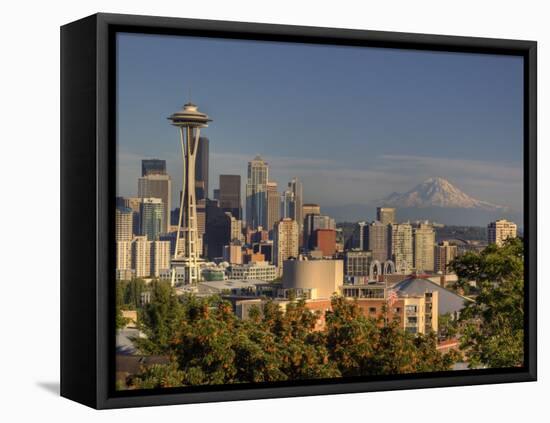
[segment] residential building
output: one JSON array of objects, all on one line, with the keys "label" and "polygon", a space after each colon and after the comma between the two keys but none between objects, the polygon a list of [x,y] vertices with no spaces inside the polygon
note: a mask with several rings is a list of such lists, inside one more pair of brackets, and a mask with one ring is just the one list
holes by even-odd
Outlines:
[{"label": "residential building", "polygon": [[275,265],[279,268],[279,272],[281,272],[283,268],[283,262],[291,258],[297,258],[299,251],[299,230],[297,222],[289,218],[285,218],[277,222],[274,229],[274,253]]},{"label": "residential building", "polygon": [[171,257],[170,250],[170,241],[153,241],[151,244],[151,263],[150,276],[159,277],[162,270],[170,268]]},{"label": "residential building", "polygon": [[443,241],[434,247],[434,271],[444,273],[442,274],[447,274],[451,272],[449,265],[458,255],[458,249],[456,245],[452,245],[447,241]]},{"label": "residential building", "polygon": [[152,241],[148,241],[147,236],[136,236],[132,241],[132,248],[131,252],[132,256],[132,267],[135,271],[135,275],[137,278],[148,277],[151,275],[151,247]]},{"label": "residential building", "polygon": [[391,238],[390,240],[392,259],[395,264],[396,272],[404,274],[408,273],[412,270],[414,265],[413,258],[413,245],[412,226],[408,223],[403,223],[399,224],[390,224],[390,234]]},{"label": "residential building", "polygon": [[133,234],[133,212],[131,208],[125,207],[117,207],[115,211],[115,241],[131,241]]},{"label": "residential building", "polygon": [[487,235],[489,244],[495,244],[500,247],[506,239],[511,238],[517,238],[517,225],[513,222],[509,221],[505,219],[500,219],[493,222],[489,223],[487,227]]},{"label": "residential building", "polygon": [[414,240],[413,246],[414,266],[417,272],[434,272],[434,258],[435,236],[435,232],[432,226],[427,223],[421,223],[416,227],[415,227],[413,232]]}]

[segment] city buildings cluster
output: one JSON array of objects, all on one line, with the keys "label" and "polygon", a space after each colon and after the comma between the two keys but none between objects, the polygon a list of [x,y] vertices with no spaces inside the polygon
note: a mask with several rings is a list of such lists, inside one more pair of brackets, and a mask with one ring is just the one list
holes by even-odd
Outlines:
[{"label": "city buildings cluster", "polygon": [[[465,300],[444,287],[453,280],[450,264],[464,250],[450,240],[436,241],[435,225],[427,221],[403,222],[398,220],[396,208],[377,207],[375,220],[356,222],[352,236],[346,238],[333,218],[323,213],[320,205],[305,202],[302,181],[294,176],[281,191],[277,182],[270,179],[269,164],[259,155],[248,161],[243,214],[241,194],[241,175],[222,174],[210,199],[209,162],[209,138],[199,137],[198,124],[203,128],[210,119],[190,103],[169,118],[187,132],[187,141],[193,152],[192,161],[184,161],[184,174],[195,179],[185,183],[176,208],[172,204],[172,180],[167,172],[165,159],[143,159],[135,197],[117,197],[115,214],[116,276],[119,280],[155,278],[169,280],[181,290],[203,295],[220,294],[231,300],[238,315],[246,319],[249,308],[270,298],[278,301],[283,309],[293,297],[302,296],[310,308],[328,310],[333,294],[357,298],[366,315],[378,315],[385,304],[391,314],[399,318],[406,330],[417,333],[437,328],[437,316],[442,310],[458,313]],[[498,220],[487,225],[488,242],[500,245],[508,238],[517,236],[517,226],[512,222]]]}]

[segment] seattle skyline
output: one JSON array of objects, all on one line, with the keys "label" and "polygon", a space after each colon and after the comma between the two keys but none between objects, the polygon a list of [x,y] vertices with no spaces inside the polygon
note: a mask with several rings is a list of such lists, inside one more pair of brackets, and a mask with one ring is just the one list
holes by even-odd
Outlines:
[{"label": "seattle skyline", "polygon": [[[270,164],[270,178],[283,186],[296,175],[304,183],[304,201],[330,206],[373,202],[395,191],[404,192],[428,177],[443,176],[472,196],[521,211],[523,198],[522,133],[521,110],[523,106],[521,60],[515,57],[296,44],[127,34],[118,37],[118,195],[135,195],[140,159],[157,158],[166,159],[168,172],[176,182],[182,177],[178,169],[179,152],[173,129],[166,125],[166,118],[172,110],[180,107],[188,95],[208,113],[217,116],[216,123],[202,134],[210,139],[210,197],[220,174],[239,174],[245,182],[247,163],[258,153]],[[185,48],[195,60],[191,69],[173,52]],[[341,60],[354,64],[357,71],[341,74],[334,64]],[[231,63],[224,67],[222,58],[230,56]]]}]

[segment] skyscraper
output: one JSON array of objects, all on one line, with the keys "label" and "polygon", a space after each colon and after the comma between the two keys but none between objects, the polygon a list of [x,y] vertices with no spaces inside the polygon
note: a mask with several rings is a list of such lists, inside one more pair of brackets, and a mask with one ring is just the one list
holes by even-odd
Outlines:
[{"label": "skyscraper", "polygon": [[376,219],[380,222],[385,225],[396,223],[396,210],[395,208],[385,207],[377,207],[376,212]]},{"label": "skyscraper", "polygon": [[140,199],[149,198],[157,198],[161,199],[164,206],[164,215],[161,230],[162,233],[166,233],[171,220],[170,217],[172,188],[170,175],[165,174],[148,174],[139,178],[138,183],[138,196]]},{"label": "skyscraper", "polygon": [[414,259],[414,266],[416,270],[420,272],[427,271],[434,271],[434,257],[435,235],[433,227],[427,223],[420,223],[420,225],[414,229],[414,245],[413,249]]},{"label": "skyscraper", "polygon": [[267,193],[268,171],[268,165],[260,156],[256,156],[253,160],[248,163],[248,168],[246,190],[246,218],[247,226],[254,229],[260,226],[267,227]]},{"label": "skyscraper", "polygon": [[489,223],[487,227],[487,238],[489,244],[495,244],[500,247],[507,238],[513,238],[517,237],[517,225],[514,223],[505,219],[500,219],[493,222]]},{"label": "skyscraper", "polygon": [[296,176],[289,182],[288,187],[289,191],[293,193],[293,205],[290,217],[296,221],[298,225],[300,237],[300,244],[302,241],[301,239],[303,231],[303,188],[302,184]]},{"label": "skyscraper", "polygon": [[141,176],[156,175],[160,174],[165,175],[166,173],[166,161],[158,159],[142,159],[142,171]]},{"label": "skyscraper", "polygon": [[140,225],[141,231],[141,235],[145,236],[151,241],[158,240],[161,233],[165,232],[161,229],[164,227],[165,209],[163,202],[160,198],[143,198],[141,203],[140,214],[141,221]]},{"label": "skyscraper", "polygon": [[282,272],[284,259],[286,260],[292,257],[297,257],[299,252],[299,231],[297,222],[289,218],[284,218],[275,224],[274,233],[274,256],[275,264],[278,268],[280,275]]},{"label": "skyscraper", "polygon": [[200,137],[199,143],[197,151],[196,164],[196,171],[195,175],[196,183],[196,197],[197,201],[209,197],[209,139],[206,137]]},{"label": "skyscraper", "polygon": [[225,212],[229,212],[238,220],[242,219],[241,190],[241,175],[219,175],[219,196],[220,206]]},{"label": "skyscraper", "polygon": [[452,245],[447,241],[443,241],[434,247],[434,272],[441,272],[445,274],[450,272],[449,264],[456,258],[458,254],[458,250],[456,245]]},{"label": "skyscraper", "polygon": [[132,209],[125,207],[117,207],[115,213],[115,237],[116,241],[130,241],[133,236],[133,213]]},{"label": "skyscraper", "polygon": [[266,230],[271,231],[274,227],[275,223],[280,220],[280,198],[278,190],[278,186],[276,182],[269,181],[267,184],[267,225]]},{"label": "skyscraper", "polygon": [[212,260],[223,256],[223,247],[231,242],[232,230],[232,217],[231,213],[225,212],[219,206],[217,201],[207,200],[206,209],[206,227],[204,239],[204,245],[205,255]]},{"label": "skyscraper", "polygon": [[391,254],[396,267],[396,273],[409,273],[413,267],[413,247],[412,226],[408,223],[403,223],[401,224],[390,224],[391,230],[389,233],[391,234]]},{"label": "skyscraper", "polygon": [[367,242],[367,250],[372,251],[372,259],[382,262],[386,261],[389,257],[390,254],[389,249],[389,242],[388,225],[382,223],[378,221],[374,221],[366,226]]}]

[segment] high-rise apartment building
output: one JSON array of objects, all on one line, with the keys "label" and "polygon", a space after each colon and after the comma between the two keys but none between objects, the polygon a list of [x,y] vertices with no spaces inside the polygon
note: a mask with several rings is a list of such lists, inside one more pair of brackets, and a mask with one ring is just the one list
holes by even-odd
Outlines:
[{"label": "high-rise apartment building", "polygon": [[135,235],[140,234],[140,215],[141,199],[138,197],[116,197],[116,207],[127,208],[131,209],[133,213],[132,218],[132,233]]},{"label": "high-rise apartment building", "polygon": [[284,218],[275,224],[274,233],[274,256],[275,264],[279,269],[280,273],[282,270],[284,261],[292,257],[297,257],[299,252],[299,231],[297,222],[289,218]]},{"label": "high-rise apartment building", "polygon": [[161,271],[166,270],[170,268],[170,241],[149,241],[146,236],[136,236],[130,241],[118,241],[116,244],[116,265],[117,275],[121,276],[131,274],[138,278],[151,277],[159,277]]},{"label": "high-rise apartment building", "polygon": [[[149,198],[157,198],[161,199],[164,206],[164,215],[161,230],[162,234],[168,232],[168,226],[171,220],[170,217],[172,188],[170,176],[166,174],[149,174],[138,179],[138,196],[140,199]],[[143,229],[141,231],[143,234]]]},{"label": "high-rise apartment building", "polygon": [[125,207],[117,207],[115,211],[115,237],[116,241],[130,241],[133,236],[133,212],[131,208]]},{"label": "high-rise apartment building", "polygon": [[391,238],[390,242],[391,248],[392,259],[395,264],[396,269],[396,273],[409,273],[413,268],[414,263],[413,260],[413,245],[412,226],[408,223],[402,223],[400,224],[391,224],[390,234]]},{"label": "high-rise apartment building", "polygon": [[230,212],[236,219],[241,220],[242,218],[241,191],[241,175],[219,175],[219,191],[218,198],[220,202],[220,207],[226,212]]},{"label": "high-rise apartment building", "polygon": [[268,171],[268,165],[260,156],[256,156],[253,160],[248,163],[247,181],[246,188],[246,218],[247,226],[254,229],[260,226],[267,227],[267,193]]},{"label": "high-rise apartment building", "polygon": [[505,219],[500,219],[493,222],[489,223],[487,227],[487,239],[489,244],[495,244],[500,247],[506,239],[511,238],[517,238],[517,225],[513,222],[509,221]]},{"label": "high-rise apartment building", "polygon": [[278,190],[278,186],[276,182],[268,181],[267,186],[267,223],[266,230],[271,231],[274,227],[275,223],[280,220],[280,198]]},{"label": "high-rise apartment building", "polygon": [[387,260],[390,254],[389,249],[389,234],[388,225],[378,221],[374,221],[366,226],[367,242],[367,250],[371,251],[373,260],[377,260],[383,262]]},{"label": "high-rise apartment building", "polygon": [[385,225],[396,223],[396,210],[395,208],[385,207],[377,207],[376,212],[376,219],[381,223]]},{"label": "high-rise apartment building", "polygon": [[413,234],[414,236],[413,250],[414,260],[414,266],[417,272],[430,272],[434,271],[434,257],[435,233],[433,226],[427,223],[420,223],[414,230]]},{"label": "high-rise apartment building", "polygon": [[208,197],[209,193],[209,139],[206,137],[200,137],[197,152],[195,167],[195,185],[196,199],[197,201]]},{"label": "high-rise apartment building", "polygon": [[165,175],[166,173],[166,161],[158,159],[142,159],[142,170],[141,175],[142,177],[150,175],[156,175],[160,174]]},{"label": "high-rise apartment building", "polygon": [[154,241],[149,245],[151,246],[150,257],[151,266],[150,271],[150,275],[156,277],[160,277],[161,271],[165,270],[170,269],[171,256],[170,241]]},{"label": "high-rise apartment building", "polygon": [[163,231],[165,214],[165,206],[160,198],[143,198],[141,204],[140,213],[141,223],[140,221],[141,234],[151,241],[158,240],[161,233],[165,233],[167,231]]},{"label": "high-rise apartment building", "polygon": [[228,217],[229,221],[230,237],[230,241],[237,241],[242,242],[244,239],[242,224],[242,220],[236,219],[231,213],[227,212],[225,212]]},{"label": "high-rise apartment building", "polygon": [[135,276],[139,278],[144,277],[149,277],[151,272],[151,247],[152,241],[149,241],[146,236],[136,236],[132,241],[131,258],[132,256],[132,266],[135,271]]},{"label": "high-rise apartment building", "polygon": [[132,240],[126,240],[124,241],[116,241],[116,268],[117,272],[120,271],[128,271],[133,269],[132,260]]},{"label": "high-rise apartment building", "polygon": [[450,273],[450,269],[449,265],[458,255],[458,248],[456,245],[452,245],[447,241],[443,241],[434,247],[434,272],[440,272],[446,274]]}]

